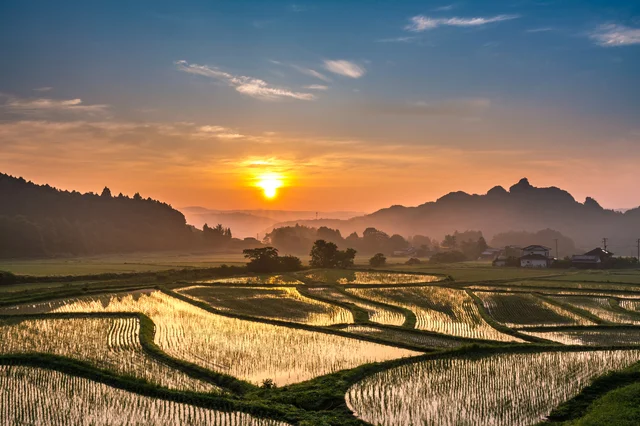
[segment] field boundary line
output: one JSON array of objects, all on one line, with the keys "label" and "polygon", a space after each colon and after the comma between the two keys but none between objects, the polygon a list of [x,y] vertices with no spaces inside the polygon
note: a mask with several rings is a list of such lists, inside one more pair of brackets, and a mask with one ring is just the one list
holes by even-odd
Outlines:
[{"label": "field boundary line", "polygon": [[559,307],[580,316],[593,322],[596,324],[601,325],[611,324],[611,322],[604,320],[597,316],[586,310],[570,304],[552,299],[539,293],[533,292],[532,295],[541,299],[551,304]]}]

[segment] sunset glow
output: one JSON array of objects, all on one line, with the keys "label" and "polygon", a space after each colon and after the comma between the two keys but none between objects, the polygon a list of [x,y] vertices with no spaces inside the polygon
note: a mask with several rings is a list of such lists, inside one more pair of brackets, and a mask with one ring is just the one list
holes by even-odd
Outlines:
[{"label": "sunset glow", "polygon": [[257,181],[256,186],[263,190],[264,197],[268,199],[274,199],[277,195],[277,190],[283,186],[283,181],[281,176],[275,173],[266,173],[259,176]]}]

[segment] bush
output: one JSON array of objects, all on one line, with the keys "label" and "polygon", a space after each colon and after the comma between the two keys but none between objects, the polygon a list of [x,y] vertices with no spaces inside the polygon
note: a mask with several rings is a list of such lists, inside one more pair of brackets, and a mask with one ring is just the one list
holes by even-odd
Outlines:
[{"label": "bush", "polygon": [[17,278],[13,273],[6,271],[0,271],[0,285],[6,285],[13,284],[17,282]]},{"label": "bush", "polygon": [[462,252],[458,251],[445,251],[447,252],[442,252],[434,254],[430,259],[430,263],[451,263],[462,262],[467,260],[466,256]]},{"label": "bush", "polygon": [[420,264],[422,263],[420,259],[413,257],[409,259],[404,263],[407,265],[413,265]]},{"label": "bush", "polygon": [[384,266],[386,263],[386,257],[381,253],[376,253],[369,261],[369,265],[373,267],[377,267]]},{"label": "bush", "polygon": [[317,268],[347,268],[353,266],[356,253],[356,250],[349,248],[345,250],[338,250],[337,245],[334,243],[323,240],[316,240],[310,253],[311,258],[310,263],[311,266]]},{"label": "bush", "polygon": [[279,256],[277,249],[272,247],[263,247],[265,248],[247,249],[243,250],[245,258],[250,260],[247,266],[247,270],[251,272],[263,273],[282,272],[288,272],[297,271],[302,269],[302,263],[300,259],[294,256]]}]

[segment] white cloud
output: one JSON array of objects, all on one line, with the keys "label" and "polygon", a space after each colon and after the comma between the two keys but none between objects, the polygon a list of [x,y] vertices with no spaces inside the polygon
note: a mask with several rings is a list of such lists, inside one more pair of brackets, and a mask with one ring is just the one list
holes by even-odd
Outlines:
[{"label": "white cloud", "polygon": [[410,18],[410,23],[405,28],[407,31],[418,32],[434,29],[440,26],[472,27],[485,25],[491,23],[499,22],[519,18],[519,15],[499,15],[491,17],[482,17],[462,18],[458,17],[446,18],[433,18],[422,15],[418,15]]},{"label": "white cloud", "polygon": [[321,90],[323,91],[328,90],[328,86],[324,85],[312,84],[313,85],[304,86],[305,89],[314,90]]},{"label": "white cloud", "polygon": [[301,73],[312,77],[317,78],[326,82],[331,82],[331,79],[326,76],[323,74],[315,70],[309,68],[301,67],[297,65],[291,64],[291,68],[292,67]]},{"label": "white cloud", "polygon": [[103,112],[110,106],[102,104],[97,104],[91,105],[83,104],[82,100],[78,98],[76,99],[62,100],[43,98],[36,98],[26,99],[10,96],[6,96],[7,99],[3,105],[3,107],[16,112],[41,112],[45,111],[58,112],[73,112],[96,113]]},{"label": "white cloud", "polygon": [[222,71],[217,68],[204,65],[190,64],[184,60],[180,60],[175,62],[179,70],[192,74],[203,76],[221,81],[243,94],[262,100],[275,100],[283,98],[291,98],[301,100],[314,100],[316,96],[310,93],[296,92],[288,89],[271,86],[264,80],[246,76],[239,75],[235,75]]},{"label": "white cloud", "polygon": [[363,76],[367,72],[364,68],[352,62],[345,60],[325,60],[324,65],[327,70],[333,73],[353,78],[358,78]]},{"label": "white cloud", "polygon": [[632,28],[621,25],[611,24],[606,24],[598,27],[594,32],[590,34],[590,38],[595,41],[598,45],[606,47],[620,46],[640,44],[640,28]]},{"label": "white cloud", "polygon": [[393,43],[398,42],[403,43],[407,43],[417,39],[417,37],[413,36],[406,36],[404,37],[399,37],[382,39],[376,40],[376,42],[385,43]]},{"label": "white cloud", "polygon": [[49,91],[53,89],[53,87],[38,87],[40,88],[35,88],[33,89],[34,91],[43,92]]}]

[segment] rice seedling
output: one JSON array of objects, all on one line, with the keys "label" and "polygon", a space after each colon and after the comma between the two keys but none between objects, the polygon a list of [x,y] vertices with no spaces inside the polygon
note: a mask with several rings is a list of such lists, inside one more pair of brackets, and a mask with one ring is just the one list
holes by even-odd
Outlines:
[{"label": "rice seedling", "polygon": [[366,311],[370,321],[386,325],[391,325],[400,326],[404,324],[406,317],[399,311],[385,308],[382,306],[350,297],[349,295],[334,288],[326,287],[312,287],[307,290],[308,292],[316,294],[320,297],[329,300],[345,303],[350,303]]},{"label": "rice seedling", "polygon": [[607,290],[640,292],[640,287],[627,284],[619,284],[579,281],[565,281],[557,280],[554,277],[554,280],[529,280],[509,282],[509,287],[515,288],[522,287],[527,287],[544,289],[548,288],[555,289],[563,288],[568,290],[573,289],[600,291]]},{"label": "rice seedling", "polygon": [[354,323],[353,314],[348,310],[339,306],[321,302],[301,295],[295,288],[287,287],[264,288],[246,287],[237,288],[202,286],[193,286],[178,290],[178,292],[196,300],[204,302],[217,309],[247,315],[295,322],[319,326],[325,326],[342,323]]},{"label": "rice seedling", "polygon": [[432,335],[424,333],[419,333],[401,330],[402,329],[393,330],[374,326],[350,325],[343,330],[353,334],[373,337],[387,340],[392,342],[423,347],[426,349],[433,348],[451,348],[463,346],[466,342],[455,339],[442,336]]},{"label": "rice seedling", "polygon": [[388,285],[429,283],[433,282],[441,281],[444,277],[424,274],[415,274],[384,272],[367,272],[343,270],[318,270],[310,272],[304,274],[304,279],[308,281],[329,284],[352,285],[358,285],[381,284]]},{"label": "rice seedling", "polygon": [[186,302],[157,291],[149,294],[125,295],[111,295],[102,297],[77,299],[54,309],[55,312],[141,312],[149,316],[156,325],[155,343],[170,355],[216,371],[226,373],[257,384],[268,378],[272,379],[278,386],[307,380],[317,376],[357,366],[366,363],[417,355],[419,353],[398,348],[329,334],[242,320],[213,314]]},{"label": "rice seedling", "polygon": [[560,302],[572,305],[589,312],[605,321],[616,323],[633,324],[637,325],[640,324],[640,318],[629,313],[620,312],[613,309],[610,304],[608,298],[604,297],[567,296],[555,296],[550,298]]},{"label": "rice seedling", "polygon": [[478,292],[477,295],[482,301],[485,308],[495,320],[509,327],[515,327],[529,325],[544,325],[548,326],[559,325],[592,325],[594,323],[576,314],[544,301],[531,294],[523,293],[500,293]]},{"label": "rice seedling", "polygon": [[543,332],[537,331],[523,331],[523,333],[531,336],[538,337],[567,345],[606,346],[615,346],[640,345],[640,329],[613,329],[611,330],[578,330],[556,331],[547,331]]},{"label": "rice seedling", "polygon": [[640,312],[640,301],[638,300],[628,300],[624,299],[619,301],[620,306],[624,309],[634,312]]},{"label": "rice seedling", "polygon": [[219,392],[218,388],[213,385],[190,377],[178,370],[169,367],[147,356],[139,342],[139,323],[137,318],[58,318],[48,319],[25,320],[18,322],[0,321],[0,354],[25,353],[43,353],[59,355],[89,362],[99,368],[109,369],[120,374],[135,376],[169,388],[202,392]]},{"label": "rice seedling", "polygon": [[184,425],[241,426],[286,426],[281,422],[257,418],[245,413],[218,411],[139,395],[85,379],[50,370],[18,366],[0,366],[0,425],[79,425],[141,426],[145,425],[164,426]]},{"label": "rice seedling", "polygon": [[235,284],[258,285],[302,285],[303,283],[295,278],[285,275],[267,275],[263,276],[248,276],[224,278],[208,280],[196,281],[195,284]]},{"label": "rice seedling", "polygon": [[621,369],[640,359],[640,351],[627,351],[559,352],[516,354],[501,354],[476,358],[448,358],[428,360],[391,369],[368,377],[350,388],[346,395],[346,401],[350,409],[361,419],[376,425],[390,426],[395,425],[528,425],[538,422],[558,404],[575,395],[595,377],[609,370]]},{"label": "rice seedling", "polygon": [[360,297],[367,298],[375,301],[403,307],[415,313],[417,319],[416,328],[460,337],[493,340],[508,342],[523,342],[520,339],[497,331],[483,320],[473,300],[464,291],[432,286],[425,287],[384,288],[368,289],[347,289],[348,292]]}]

